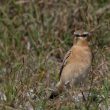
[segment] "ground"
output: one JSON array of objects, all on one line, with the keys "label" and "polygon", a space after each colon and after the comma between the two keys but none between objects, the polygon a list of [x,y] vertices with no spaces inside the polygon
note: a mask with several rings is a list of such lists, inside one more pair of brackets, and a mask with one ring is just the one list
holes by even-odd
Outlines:
[{"label": "ground", "polygon": [[[41,0],[31,0],[33,1],[25,0],[27,1],[19,0],[1,0],[0,3],[0,110],[106,110],[110,109],[110,83],[109,79],[110,67],[110,0],[69,0],[68,1],[64,0],[49,0],[45,1]],[[87,81],[87,86],[77,88],[76,96],[72,95],[73,90],[66,90],[57,98],[53,100],[48,100],[48,97],[51,91],[55,86],[58,80],[58,75],[61,64],[65,53],[69,50],[73,43],[73,33],[75,29],[79,29],[81,28],[92,33],[90,41],[90,46],[92,50],[93,55],[93,59],[92,64],[89,75]],[[86,100],[82,100],[82,91]],[[87,92],[90,96],[88,98]]]}]

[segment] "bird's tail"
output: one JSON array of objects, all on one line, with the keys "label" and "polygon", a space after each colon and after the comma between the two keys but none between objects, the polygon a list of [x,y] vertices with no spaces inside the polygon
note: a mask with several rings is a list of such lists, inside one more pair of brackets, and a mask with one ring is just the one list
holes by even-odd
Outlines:
[{"label": "bird's tail", "polygon": [[56,90],[52,91],[49,97],[49,99],[53,99],[59,95],[62,91],[63,90],[63,86],[61,82],[58,82],[57,86],[56,84]]}]

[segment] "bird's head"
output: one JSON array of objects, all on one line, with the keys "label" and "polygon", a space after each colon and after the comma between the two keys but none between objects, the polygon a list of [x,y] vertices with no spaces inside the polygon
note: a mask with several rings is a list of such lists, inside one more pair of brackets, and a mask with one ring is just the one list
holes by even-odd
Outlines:
[{"label": "bird's head", "polygon": [[74,34],[74,42],[75,44],[80,43],[84,43],[88,42],[89,36],[90,38],[90,33],[89,32],[79,31],[75,31]]}]

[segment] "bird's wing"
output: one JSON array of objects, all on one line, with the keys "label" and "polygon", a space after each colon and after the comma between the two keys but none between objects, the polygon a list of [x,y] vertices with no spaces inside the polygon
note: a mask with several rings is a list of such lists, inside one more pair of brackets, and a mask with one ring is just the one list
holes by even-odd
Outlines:
[{"label": "bird's wing", "polygon": [[63,69],[67,63],[69,57],[72,51],[72,49],[70,49],[66,54],[63,60],[63,62],[61,66],[59,74],[59,77],[60,79]]}]

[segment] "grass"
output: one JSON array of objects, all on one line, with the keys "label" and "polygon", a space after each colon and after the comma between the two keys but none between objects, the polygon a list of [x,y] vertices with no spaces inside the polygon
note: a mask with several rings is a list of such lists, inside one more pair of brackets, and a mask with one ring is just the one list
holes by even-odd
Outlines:
[{"label": "grass", "polygon": [[[56,0],[45,2],[47,1],[36,0],[31,2],[29,1],[25,3],[14,0],[5,0],[0,2],[0,91],[6,95],[6,100],[0,100],[0,109],[7,110],[12,110],[19,109],[24,110],[30,107],[36,110],[99,110],[107,110],[110,106],[110,98],[109,100],[110,89],[109,85],[110,85],[109,75],[110,71],[110,28],[110,4],[109,0],[81,0],[77,1],[73,0],[66,1],[56,1]],[[58,74],[62,60],[65,54],[72,45],[73,35],[74,30],[79,28],[82,27],[88,31],[95,30],[91,40],[91,46],[94,57],[91,69],[91,73],[88,79],[88,83],[87,88],[82,88],[84,92],[88,90],[91,94],[86,101],[75,102],[69,97],[67,90],[63,93],[56,99],[51,101],[47,99],[50,93],[50,88],[53,88],[58,80]],[[93,82],[91,87],[91,80],[93,76]],[[97,29],[96,28],[97,26],[101,26]],[[80,92],[79,87],[77,92]]]}]

